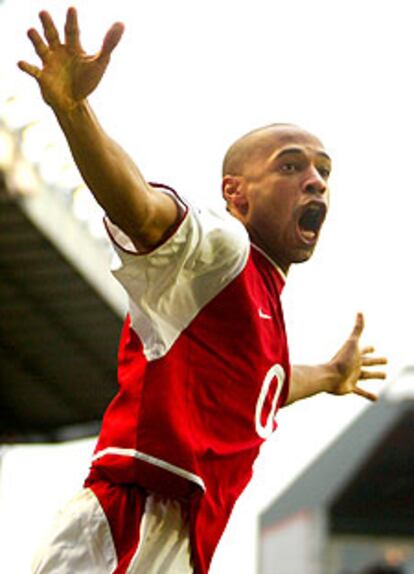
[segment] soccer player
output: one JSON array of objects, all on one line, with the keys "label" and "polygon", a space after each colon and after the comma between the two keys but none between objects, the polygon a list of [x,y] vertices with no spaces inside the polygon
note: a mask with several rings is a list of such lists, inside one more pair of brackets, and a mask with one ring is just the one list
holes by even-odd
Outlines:
[{"label": "soccer player", "polygon": [[94,56],[85,55],[80,43],[76,9],[68,9],[63,42],[48,12],[40,12],[44,36],[33,28],[27,33],[41,62],[41,68],[22,61],[18,66],[38,81],[43,98],[56,115],[83,178],[107,214],[106,225],[116,251],[114,274],[129,294],[130,308],[121,337],[119,357],[119,392],[106,411],[85,488],[57,519],[50,539],[36,560],[35,573],[205,574],[236,500],[251,478],[253,463],[264,440],[276,429],[275,414],[280,407],[323,391],[339,395],[353,392],[373,401],[375,396],[357,385],[361,379],[384,378],[384,372],[368,368],[386,363],[369,347],[360,350],[359,341],[363,328],[363,315],[358,315],[352,333],[332,360],[320,366],[290,367],[280,296],[291,264],[306,261],[312,254],[328,209],[331,161],[318,137],[290,124],[275,124],[252,131],[232,144],[224,160],[222,192],[228,209],[222,213],[191,207],[169,187],[149,184],[125,152],[103,131],[86,98],[98,85],[123,32],[123,24],[115,23],[105,36],[101,50]]}]

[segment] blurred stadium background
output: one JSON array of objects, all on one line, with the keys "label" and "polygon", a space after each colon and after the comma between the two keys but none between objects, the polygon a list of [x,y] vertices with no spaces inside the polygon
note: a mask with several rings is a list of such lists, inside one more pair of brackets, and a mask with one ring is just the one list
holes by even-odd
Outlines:
[{"label": "blurred stadium background", "polygon": [[[412,160],[412,38],[409,2],[381,3],[352,1],[346,5],[322,0],[292,6],[261,0],[256,4],[230,1],[202,8],[188,1],[143,3],[136,15],[129,1],[100,3],[92,0],[82,6],[85,26],[95,39],[101,36],[95,10],[106,6],[101,15],[111,22],[115,16],[141,32],[127,36],[101,96],[94,102],[109,128],[128,149],[135,135],[126,115],[121,122],[113,111],[115,85],[124,107],[140,111],[141,139],[149,144],[137,152],[149,178],[171,182],[198,200],[212,200],[210,189],[219,187],[219,161],[232,138],[254,126],[286,118],[324,135],[335,158],[333,207],[318,252],[307,268],[292,271],[285,303],[294,361],[309,362],[325,359],[345,337],[356,310],[367,311],[367,337],[390,357],[390,385],[381,402],[371,407],[354,396],[339,402],[324,396],[307,405],[296,405],[280,413],[280,429],[263,450],[254,481],[237,507],[215,561],[214,574],[236,571],[240,574],[358,574],[380,563],[391,572],[413,574],[412,459],[413,315],[412,234],[413,193],[410,172]],[[23,56],[24,31],[42,6],[63,14],[65,2],[32,0],[0,1],[0,29],[5,47],[0,64],[0,539],[2,547],[0,570],[13,574],[28,574],[30,558],[53,514],[82,483],[104,408],[116,390],[116,347],[126,299],[108,272],[111,252],[102,224],[102,213],[81,181],[57,126],[28,80],[16,76],[15,60]],[[152,92],[141,92],[131,85],[127,50],[140,54],[144,77]],[[155,30],[164,41],[152,46],[151,58],[144,59],[141,45]],[[205,148],[193,153],[201,134]],[[234,34],[229,49],[228,22]],[[311,45],[312,64],[304,60]],[[153,26],[138,28],[143,18]],[[188,30],[187,18],[198,24]],[[213,175],[204,173],[213,164]]]}]

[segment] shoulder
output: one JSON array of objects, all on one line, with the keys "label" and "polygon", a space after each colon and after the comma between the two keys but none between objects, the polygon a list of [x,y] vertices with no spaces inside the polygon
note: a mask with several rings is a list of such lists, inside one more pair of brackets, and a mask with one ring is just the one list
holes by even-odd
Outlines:
[{"label": "shoulder", "polygon": [[137,250],[130,238],[106,218],[106,226],[117,255],[115,267],[126,266],[142,267],[151,266],[161,267],[174,265],[185,260],[187,267],[197,263],[197,267],[221,262],[224,266],[227,261],[246,260],[250,245],[249,238],[246,230],[240,222],[224,210],[216,209],[205,206],[195,205],[179,196],[167,187],[166,193],[172,193],[180,208],[181,217],[177,224],[168,237],[159,245],[147,252],[141,252]]}]

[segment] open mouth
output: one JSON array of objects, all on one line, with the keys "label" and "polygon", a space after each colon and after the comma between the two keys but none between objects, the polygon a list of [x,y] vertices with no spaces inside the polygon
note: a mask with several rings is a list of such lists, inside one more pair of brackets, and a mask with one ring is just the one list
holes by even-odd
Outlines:
[{"label": "open mouth", "polygon": [[308,243],[315,243],[322,225],[325,219],[327,210],[325,204],[313,202],[304,207],[300,215],[298,222],[298,228],[301,238]]}]

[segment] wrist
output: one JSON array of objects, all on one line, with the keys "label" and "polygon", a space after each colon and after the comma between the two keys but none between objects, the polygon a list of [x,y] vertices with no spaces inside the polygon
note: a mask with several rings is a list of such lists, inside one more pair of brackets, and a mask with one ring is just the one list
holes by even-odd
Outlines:
[{"label": "wrist", "polygon": [[337,394],[337,390],[343,378],[340,368],[339,364],[333,359],[324,365],[325,371],[325,392],[332,394]]},{"label": "wrist", "polygon": [[64,106],[51,106],[54,113],[60,125],[65,132],[72,127],[76,126],[81,126],[88,116],[90,116],[91,112],[89,105],[86,99],[84,100],[80,100]]},{"label": "wrist", "polygon": [[315,365],[296,365],[292,366],[291,380],[289,390],[289,395],[285,405],[290,404],[298,400],[312,396],[323,392],[336,394],[336,390],[340,381],[340,375],[336,363],[332,362]]},{"label": "wrist", "polygon": [[54,103],[49,104],[58,120],[69,120],[76,119],[80,115],[86,112],[88,108],[88,103],[86,99],[79,100],[75,100],[68,98],[67,100],[58,104]]},{"label": "wrist", "polygon": [[335,394],[337,388],[341,378],[339,370],[337,365],[334,360],[333,360],[326,363],[319,365],[320,373],[320,381],[321,391],[326,393]]}]

